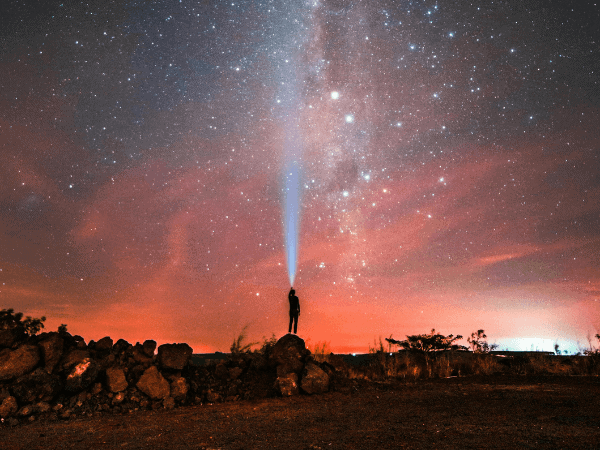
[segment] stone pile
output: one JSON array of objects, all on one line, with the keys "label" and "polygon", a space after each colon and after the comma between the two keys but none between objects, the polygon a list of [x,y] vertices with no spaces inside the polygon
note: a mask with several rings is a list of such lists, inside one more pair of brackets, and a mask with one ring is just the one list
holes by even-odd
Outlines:
[{"label": "stone pile", "polygon": [[328,391],[337,371],[329,364],[315,362],[302,339],[290,334],[283,336],[275,345],[263,347],[261,352],[232,354],[227,360],[204,366],[191,365],[192,349],[188,344],[165,344],[158,347],[155,341],[149,340],[133,345],[121,339],[114,343],[110,336],[86,344],[83,338],[66,333],[50,332],[31,337],[18,333],[6,333],[4,329],[0,334],[0,426],[35,420],[54,420],[109,412],[117,413],[148,409],[165,408],[170,409],[180,405],[209,403],[266,397],[279,395],[316,394]]}]

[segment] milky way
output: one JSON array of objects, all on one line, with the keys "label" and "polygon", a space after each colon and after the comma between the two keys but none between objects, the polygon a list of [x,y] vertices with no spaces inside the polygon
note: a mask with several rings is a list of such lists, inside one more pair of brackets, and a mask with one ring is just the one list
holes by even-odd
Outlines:
[{"label": "milky way", "polygon": [[303,305],[298,334],[311,342],[328,341],[334,351],[365,351],[375,338],[426,332],[434,327],[441,332],[468,335],[481,327],[499,347],[552,349],[555,342],[573,352],[588,346],[587,336],[600,332],[600,6],[592,1],[471,2],[453,1],[176,1],[134,2],[22,2],[2,9],[0,63],[0,306],[47,318],[48,330],[66,322],[70,331],[91,340],[107,336],[135,341],[188,342],[198,351],[225,350],[245,325],[253,341],[287,332],[288,265],[286,258],[286,182],[292,167],[298,179],[299,225],[294,286]]}]

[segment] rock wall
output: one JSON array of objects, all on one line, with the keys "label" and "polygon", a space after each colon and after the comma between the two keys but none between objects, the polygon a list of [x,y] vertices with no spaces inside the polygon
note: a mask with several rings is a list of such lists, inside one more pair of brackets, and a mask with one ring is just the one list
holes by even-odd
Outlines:
[{"label": "rock wall", "polygon": [[11,425],[34,420],[55,420],[102,413],[117,413],[148,409],[165,408],[169,409],[182,405],[209,403],[283,395],[316,394],[328,391],[337,371],[329,364],[315,362],[302,339],[290,334],[284,336],[272,347],[266,346],[260,352],[232,354],[227,360],[205,366],[191,366],[192,347],[184,343],[158,345],[151,340],[133,345],[121,339],[114,343],[110,336],[86,344],[83,338],[66,333],[50,332],[31,337],[16,333],[0,341],[0,422]]}]

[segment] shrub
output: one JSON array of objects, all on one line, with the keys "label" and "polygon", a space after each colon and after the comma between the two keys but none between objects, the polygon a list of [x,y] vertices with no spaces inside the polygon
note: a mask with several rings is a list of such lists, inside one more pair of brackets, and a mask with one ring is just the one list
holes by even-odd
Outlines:
[{"label": "shrub", "polygon": [[261,347],[257,352],[264,356],[268,358],[270,355],[274,347],[277,342],[277,338],[273,332],[270,338],[263,337],[263,343]]},{"label": "shrub", "polygon": [[243,342],[247,339],[246,331],[247,332],[248,325],[245,325],[239,335],[235,338],[234,338],[233,342],[230,347],[230,351],[232,354],[249,353],[254,345],[258,345],[258,342],[253,342],[247,343]]},{"label": "shrub", "polygon": [[489,345],[485,339],[487,338],[483,328],[472,333],[471,336],[467,338],[467,340],[471,347],[474,353],[489,353],[497,348],[496,344]]},{"label": "shrub", "polygon": [[454,343],[463,338],[460,334],[455,337],[451,334],[447,336],[437,333],[433,328],[430,334],[410,335],[406,335],[407,339],[400,341],[396,340],[391,337],[386,339],[390,344],[399,346],[403,349],[415,352],[428,353],[436,351],[451,350],[466,350],[466,347]]},{"label": "shrub", "polygon": [[307,348],[313,356],[315,360],[322,362],[327,361],[329,356],[332,352],[331,353],[330,341],[318,341],[313,345],[307,343]]},{"label": "shrub", "polygon": [[24,321],[23,318],[23,313],[14,313],[14,309],[10,308],[11,309],[2,309],[0,312],[0,329],[3,330],[12,329],[22,327],[25,333],[30,336],[33,336],[39,333],[44,327],[43,321],[47,321],[45,315],[40,318],[33,318],[27,315]]}]

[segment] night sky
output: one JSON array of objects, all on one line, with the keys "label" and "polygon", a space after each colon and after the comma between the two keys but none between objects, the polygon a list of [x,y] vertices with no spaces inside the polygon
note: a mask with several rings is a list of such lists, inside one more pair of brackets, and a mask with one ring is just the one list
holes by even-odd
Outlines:
[{"label": "night sky", "polygon": [[299,173],[301,210],[295,286],[301,303],[299,335],[310,342],[329,341],[334,352],[366,351],[378,336],[398,338],[431,330],[467,336],[481,327],[500,348],[552,350],[555,342],[573,352],[588,346],[587,337],[600,331],[600,8],[594,0],[437,1],[399,0],[88,1],[4,1],[0,23],[0,306],[47,318],[47,331],[67,323],[69,332],[96,340],[106,335],[131,341],[188,342],[196,352],[225,351],[246,324],[250,341],[287,333],[289,280],[286,259],[284,208],[286,172],[292,159]]}]

